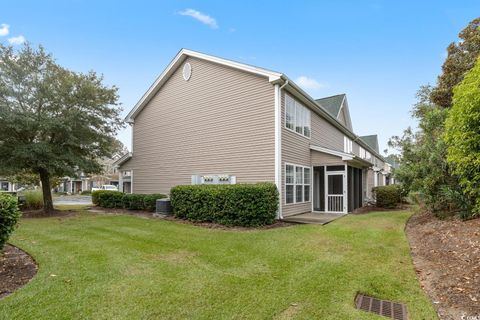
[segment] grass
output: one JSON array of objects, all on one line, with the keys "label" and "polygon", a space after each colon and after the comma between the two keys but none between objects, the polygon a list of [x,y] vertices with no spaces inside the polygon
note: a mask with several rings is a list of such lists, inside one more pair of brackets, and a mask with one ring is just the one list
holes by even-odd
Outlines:
[{"label": "grass", "polygon": [[383,298],[408,303],[409,319],[436,319],[435,312],[417,282],[403,228],[411,213],[407,211],[396,212],[380,212],[362,215],[350,215],[325,226],[304,225],[266,230],[244,231],[230,231],[210,229],[160,220],[152,220],[126,215],[111,216],[82,213],[70,218],[23,219],[11,242],[32,254],[39,263],[39,272],[28,285],[0,301],[0,319],[265,319],[385,319],[354,309],[353,300],[357,291]]}]

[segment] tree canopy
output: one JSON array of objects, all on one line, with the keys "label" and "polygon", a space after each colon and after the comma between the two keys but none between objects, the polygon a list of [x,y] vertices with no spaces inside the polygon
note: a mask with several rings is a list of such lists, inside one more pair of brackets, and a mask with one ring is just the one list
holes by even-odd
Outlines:
[{"label": "tree canopy", "polygon": [[445,123],[445,138],[448,148],[448,162],[453,166],[453,172],[459,179],[460,184],[464,190],[465,194],[469,197],[474,204],[473,211],[474,215],[480,215],[480,60],[477,60],[475,67],[466,74],[463,81],[454,89],[453,104]]},{"label": "tree canopy", "polygon": [[461,31],[459,35],[460,41],[456,43],[452,42],[447,49],[447,57],[442,67],[442,72],[438,78],[437,86],[431,93],[432,102],[439,106],[446,108],[451,107],[454,87],[461,82],[466,72],[471,69],[480,53],[480,18],[476,18],[470,22],[466,28]]},{"label": "tree canopy", "polygon": [[103,78],[92,71],[85,73],[74,72],[60,66],[42,47],[34,48],[27,44],[16,52],[12,47],[0,45],[0,129],[0,153],[2,157],[0,164],[0,174],[13,175],[19,172],[37,174],[41,180],[46,211],[53,210],[50,181],[51,177],[73,176],[79,172],[87,174],[100,172],[103,168],[97,159],[111,157],[117,148],[115,135],[122,126],[116,86],[110,87],[103,84]]}]

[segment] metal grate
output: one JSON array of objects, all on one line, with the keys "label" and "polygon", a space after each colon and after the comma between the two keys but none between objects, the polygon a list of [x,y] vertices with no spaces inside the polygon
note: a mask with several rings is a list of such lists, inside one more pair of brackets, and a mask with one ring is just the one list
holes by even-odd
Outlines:
[{"label": "metal grate", "polygon": [[407,308],[405,304],[398,303],[386,300],[382,300],[367,296],[358,293],[355,299],[355,304],[356,308],[362,310],[384,316],[392,319],[399,320],[407,320]]}]

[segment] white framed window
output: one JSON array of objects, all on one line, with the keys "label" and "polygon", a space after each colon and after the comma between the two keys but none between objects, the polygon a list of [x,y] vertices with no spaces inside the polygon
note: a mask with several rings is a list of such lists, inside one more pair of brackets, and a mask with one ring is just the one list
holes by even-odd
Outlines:
[{"label": "white framed window", "polygon": [[311,115],[310,110],[290,96],[291,95],[285,94],[285,102],[286,106],[285,111],[285,126],[286,128],[303,136],[310,138],[311,134]]},{"label": "white framed window", "polygon": [[299,165],[287,164],[285,166],[285,193],[286,191],[285,201],[287,204],[300,203],[310,202],[311,184],[311,168]]},{"label": "white framed window", "polygon": [[353,149],[353,141],[347,137],[345,135],[344,137],[344,152],[347,153],[352,153]]}]

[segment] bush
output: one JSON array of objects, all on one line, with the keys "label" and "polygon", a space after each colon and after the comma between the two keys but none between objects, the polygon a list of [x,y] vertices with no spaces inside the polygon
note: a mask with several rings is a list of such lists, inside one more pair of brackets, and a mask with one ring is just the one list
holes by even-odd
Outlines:
[{"label": "bush", "polygon": [[402,203],[403,197],[403,190],[401,185],[388,185],[386,186],[380,186],[373,188],[374,195],[376,200],[377,207],[386,208],[395,208],[398,204]]},{"label": "bush", "polygon": [[30,191],[26,191],[21,193],[21,194],[25,199],[25,205],[22,209],[34,210],[43,208],[43,194],[41,190],[32,190]]},{"label": "bush", "polygon": [[177,217],[200,222],[213,222],[226,225],[247,226],[258,226],[272,224],[275,219],[278,206],[278,194],[276,186],[271,183],[261,183],[257,184],[217,185],[191,185],[177,186],[172,188],[170,194],[171,201],[175,216]]},{"label": "bush", "polygon": [[19,211],[16,197],[6,194],[0,193],[0,251],[2,250],[10,235],[14,230],[16,224],[20,215],[20,211]]},{"label": "bush", "polygon": [[[95,192],[91,193],[96,195],[94,196],[92,195],[92,202],[97,205],[104,208],[123,208],[123,201],[124,193],[117,191],[99,190],[101,191],[93,191]],[[95,196],[95,201],[96,202],[93,202],[94,200],[93,200]]]},{"label": "bush", "polygon": [[83,191],[79,194],[84,195],[91,195],[91,191],[86,190],[84,191]]},{"label": "bush", "polygon": [[156,200],[159,199],[166,198],[167,196],[163,194],[145,194],[144,197],[144,210],[153,212],[156,208]]},{"label": "bush", "polygon": [[166,195],[162,194],[127,194],[117,191],[100,190],[92,192],[92,201],[95,205],[106,208],[123,208],[133,210],[138,210],[155,211],[157,199],[166,198]]}]

